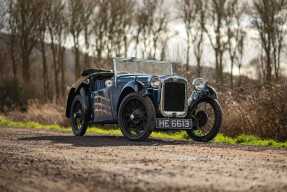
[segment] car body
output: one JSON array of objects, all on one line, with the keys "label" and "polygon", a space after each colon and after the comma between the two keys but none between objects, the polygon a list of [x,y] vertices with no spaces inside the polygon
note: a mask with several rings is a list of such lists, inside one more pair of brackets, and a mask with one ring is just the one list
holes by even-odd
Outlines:
[{"label": "car body", "polygon": [[[119,115],[121,108],[127,108],[126,111],[133,107],[132,103],[129,107],[121,106],[127,97],[133,97],[134,99],[130,101],[140,105],[131,112],[127,121],[135,121],[135,116],[141,116],[141,120],[137,123],[151,119],[145,124],[150,124],[147,129],[149,133],[141,137],[129,137],[126,133],[124,135],[133,140],[141,140],[147,138],[151,131],[158,130],[187,130],[191,131],[196,127],[196,123],[189,113],[197,102],[205,98],[213,100],[217,103],[217,96],[215,90],[201,79],[196,79],[193,83],[196,88],[190,97],[188,94],[188,81],[183,77],[173,74],[173,66],[161,61],[151,60],[142,60],[133,58],[129,59],[115,58],[113,62],[114,67],[113,71],[90,69],[84,71],[81,78],[72,86],[68,96],[66,111],[66,116],[71,119],[73,125],[73,114],[74,114],[74,119],[82,117],[82,126],[86,127],[90,124],[118,124],[124,126],[121,122],[123,116]],[[81,107],[78,113],[73,112],[73,101],[76,99]],[[149,73],[142,72],[146,67],[154,69]],[[75,135],[83,135],[86,129],[78,134],[74,130]],[[127,72],[123,72],[127,68],[131,68]],[[140,126],[132,122],[133,126]],[[220,126],[221,124],[221,113],[220,115]],[[203,115],[206,119],[207,114]],[[161,72],[166,74],[157,74]]]}]

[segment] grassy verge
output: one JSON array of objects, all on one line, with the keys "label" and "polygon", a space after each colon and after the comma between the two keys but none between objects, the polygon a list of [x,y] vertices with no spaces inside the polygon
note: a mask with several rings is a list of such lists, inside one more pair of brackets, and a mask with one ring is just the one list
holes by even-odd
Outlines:
[{"label": "grassy verge", "polygon": [[[287,141],[283,142],[276,141],[271,139],[262,139],[255,136],[247,135],[242,135],[235,137],[229,137],[222,134],[218,134],[214,141],[216,143],[233,144],[237,144],[257,146],[265,146],[277,148],[287,148]],[[55,124],[53,125],[46,125],[35,122],[27,121],[13,121],[5,117],[0,116],[0,127],[18,128],[41,129],[65,133],[71,133],[71,128],[65,128]],[[166,133],[154,132],[152,135],[153,138],[167,139],[180,140],[187,140],[188,138],[185,132],[179,132],[171,134]],[[107,129],[95,127],[88,128],[88,134],[106,135],[117,136],[122,135],[119,129]]]}]

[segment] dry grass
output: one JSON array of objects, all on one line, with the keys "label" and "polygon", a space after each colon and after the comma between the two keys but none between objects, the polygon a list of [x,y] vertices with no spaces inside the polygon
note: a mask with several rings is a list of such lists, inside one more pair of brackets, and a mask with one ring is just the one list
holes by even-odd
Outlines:
[{"label": "dry grass", "polygon": [[287,91],[284,85],[273,85],[266,87],[255,87],[241,91],[235,90],[231,92],[227,93],[221,94],[221,102],[223,106],[224,112],[224,123],[223,127],[222,132],[227,135],[232,136],[243,134],[255,135],[264,138],[272,138],[278,140],[287,140]]},{"label": "dry grass", "polygon": [[62,126],[66,126],[68,125],[68,121],[65,117],[65,109],[63,105],[55,104],[54,103],[44,104],[36,100],[32,100],[34,101],[29,101],[27,111],[25,112],[21,112],[17,110],[10,112],[6,114],[11,119],[19,121],[23,120],[28,121],[32,121],[47,124],[58,124]]}]

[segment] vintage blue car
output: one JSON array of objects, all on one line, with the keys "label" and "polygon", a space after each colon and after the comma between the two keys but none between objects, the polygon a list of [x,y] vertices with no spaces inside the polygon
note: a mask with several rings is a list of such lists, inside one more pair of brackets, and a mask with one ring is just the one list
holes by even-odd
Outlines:
[{"label": "vintage blue car", "polygon": [[173,71],[173,65],[167,62],[149,60],[116,58],[112,60],[114,68],[113,71],[90,69],[84,71],[81,78],[72,86],[67,99],[66,115],[71,121],[73,132],[75,136],[82,136],[86,133],[87,127],[91,124],[118,124],[124,136],[131,140],[143,140],[149,137],[152,131],[179,130],[185,130],[190,137],[196,141],[207,142],[213,139],[219,131],[222,121],[222,111],[215,90],[211,87],[202,79],[195,79],[192,84],[192,94],[188,96],[188,83],[186,79],[180,76],[175,75]]}]

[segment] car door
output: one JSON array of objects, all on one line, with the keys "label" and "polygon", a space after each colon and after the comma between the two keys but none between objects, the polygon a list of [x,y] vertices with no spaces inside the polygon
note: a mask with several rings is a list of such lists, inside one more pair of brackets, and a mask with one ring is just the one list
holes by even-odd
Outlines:
[{"label": "car door", "polygon": [[95,123],[100,122],[108,122],[113,121],[112,107],[111,102],[111,87],[106,87],[105,83],[107,79],[101,79],[95,81],[95,85],[96,91],[93,92],[93,105],[94,121]]}]

